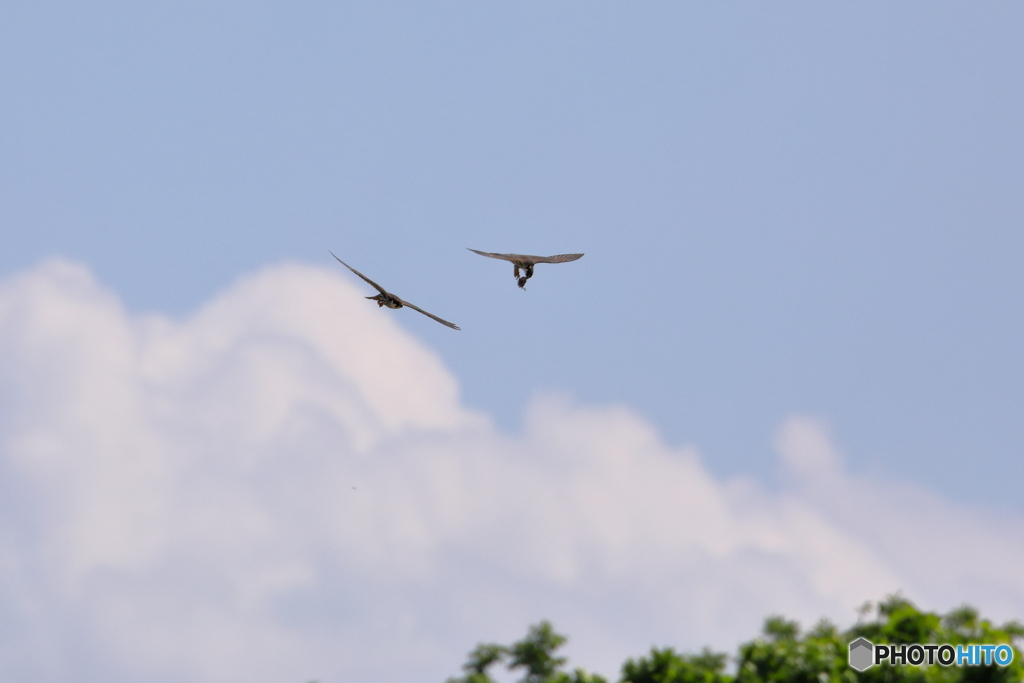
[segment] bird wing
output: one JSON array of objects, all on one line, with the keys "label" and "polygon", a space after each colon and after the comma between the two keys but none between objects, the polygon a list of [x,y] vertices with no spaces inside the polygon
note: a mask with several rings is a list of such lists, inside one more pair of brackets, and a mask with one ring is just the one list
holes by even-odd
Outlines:
[{"label": "bird wing", "polygon": [[486,252],[468,248],[467,249],[480,255],[492,258],[515,262],[517,261],[522,262],[522,260],[530,257],[514,254],[503,254]]},{"label": "bird wing", "polygon": [[358,276],[375,288],[382,294],[392,296],[375,282],[371,280],[361,273],[344,262],[330,251],[329,253],[337,260]]},{"label": "bird wing", "polygon": [[561,263],[575,261],[582,257],[585,254],[579,253],[572,254],[563,254],[545,257],[533,256],[528,258],[533,259],[534,263]]},{"label": "bird wing", "polygon": [[417,311],[450,328],[457,330],[462,329],[450,322],[436,316],[406,301],[400,299],[401,303],[406,307],[410,308]]},{"label": "bird wing", "polygon": [[564,254],[546,257],[541,256],[514,254],[504,254],[485,252],[472,249],[468,249],[475,253],[492,258],[504,260],[515,263],[533,265],[539,263],[560,263],[574,261],[585,255],[581,253],[575,254]]}]

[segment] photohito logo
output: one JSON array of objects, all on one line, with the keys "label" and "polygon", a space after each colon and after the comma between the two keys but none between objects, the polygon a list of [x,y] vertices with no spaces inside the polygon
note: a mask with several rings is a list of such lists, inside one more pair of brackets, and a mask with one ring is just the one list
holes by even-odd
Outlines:
[{"label": "photohito logo", "polygon": [[1007,666],[1013,661],[1014,651],[1008,644],[971,644],[967,645],[933,644],[882,644],[876,645],[862,637],[850,642],[848,661],[850,667],[859,672],[881,663],[918,665],[971,666],[992,665]]}]

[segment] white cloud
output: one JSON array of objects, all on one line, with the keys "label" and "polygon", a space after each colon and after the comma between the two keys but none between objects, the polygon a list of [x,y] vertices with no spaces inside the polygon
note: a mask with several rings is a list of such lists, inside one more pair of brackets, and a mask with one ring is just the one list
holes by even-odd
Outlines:
[{"label": "white cloud", "polygon": [[624,407],[584,408],[563,397],[543,397],[531,405],[521,434],[504,434],[459,403],[457,383],[435,355],[396,325],[394,312],[377,310],[337,273],[296,265],[278,266],[244,279],[186,321],[130,314],[80,266],[56,259],[0,284],[0,679],[47,681],[405,681],[444,680],[478,640],[510,641],[545,616],[570,636],[572,662],[613,676],[620,662],[656,644],[729,647],[754,634],[766,614],[779,611],[806,621],[824,614],[848,622],[857,604],[895,590],[939,610],[968,599],[998,617],[1024,616],[1024,523],[957,507],[918,489],[851,476],[820,423],[796,416],[781,426],[776,445],[794,484],[776,493],[749,481],[720,481],[709,473],[694,450],[667,447],[648,423]]}]

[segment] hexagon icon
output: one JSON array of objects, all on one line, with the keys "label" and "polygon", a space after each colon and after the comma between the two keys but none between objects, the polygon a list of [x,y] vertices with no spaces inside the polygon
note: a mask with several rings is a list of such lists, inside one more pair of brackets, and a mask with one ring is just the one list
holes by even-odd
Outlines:
[{"label": "hexagon icon", "polygon": [[862,672],[873,665],[873,644],[865,638],[861,637],[849,643],[849,666],[858,672]]}]

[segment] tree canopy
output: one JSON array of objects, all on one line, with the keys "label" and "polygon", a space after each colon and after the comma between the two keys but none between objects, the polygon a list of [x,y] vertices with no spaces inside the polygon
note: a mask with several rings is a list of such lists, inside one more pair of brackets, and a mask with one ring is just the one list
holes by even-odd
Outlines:
[{"label": "tree canopy", "polygon": [[[670,647],[652,647],[648,654],[625,660],[617,683],[1021,683],[1024,679],[1024,665],[1017,642],[1024,638],[1024,626],[1014,621],[997,626],[979,616],[978,610],[965,605],[944,614],[923,611],[897,593],[860,609],[861,620],[843,632],[824,618],[805,633],[798,623],[775,614],[766,618],[760,636],[739,645],[736,656],[704,648],[700,653],[681,653]],[[566,671],[566,658],[555,653],[567,640],[546,620],[530,627],[525,638],[509,645],[481,643],[470,652],[461,677],[450,677],[446,683],[496,683],[488,671],[499,664],[522,675],[518,683],[609,683],[605,678],[581,668]],[[862,636],[875,644],[1009,644],[1015,651],[1009,666],[987,665],[978,666],[894,665],[884,663],[859,673],[848,667],[848,643]]]}]

